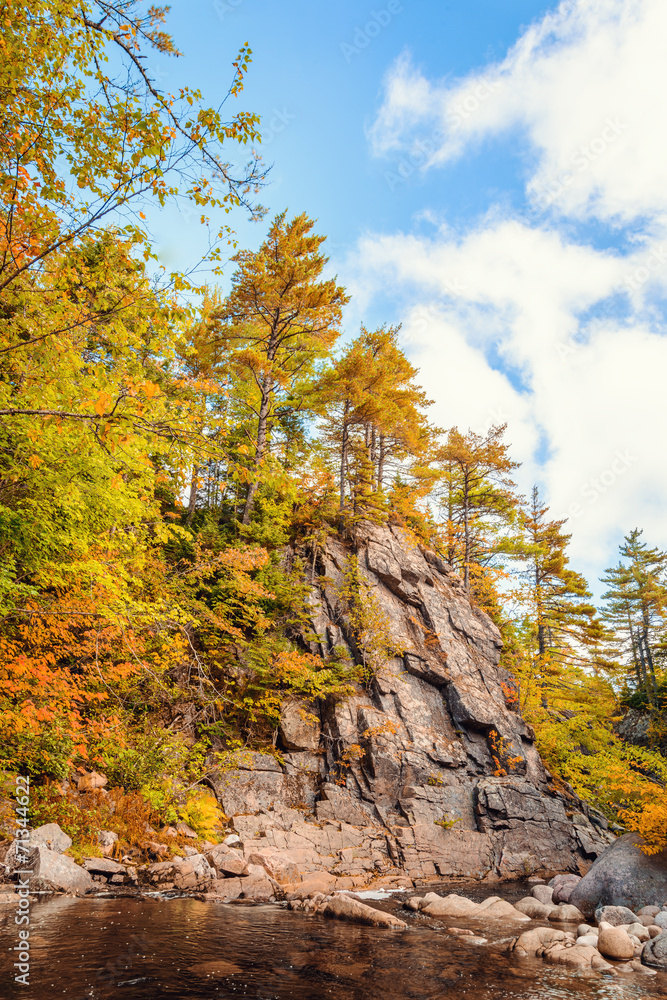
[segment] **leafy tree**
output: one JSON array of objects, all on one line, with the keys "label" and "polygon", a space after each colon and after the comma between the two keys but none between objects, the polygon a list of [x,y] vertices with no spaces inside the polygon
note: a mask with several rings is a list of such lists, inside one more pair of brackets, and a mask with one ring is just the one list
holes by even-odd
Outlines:
[{"label": "leafy tree", "polygon": [[284,211],[274,219],[266,239],[257,252],[242,251],[233,258],[238,267],[232,279],[232,290],[217,315],[211,331],[213,339],[223,347],[237,376],[251,384],[246,403],[257,421],[252,451],[250,483],[241,519],[243,525],[248,525],[254,508],[263,463],[270,445],[270,434],[275,421],[304,405],[305,381],[317,359],[325,355],[337,339],[343,306],[349,299],[334,279],[320,280],[328,259],[319,252],[325,238],[312,233],[314,222],[303,213],[288,222]]},{"label": "leafy tree", "polygon": [[[161,205],[181,194],[203,210],[244,205],[257,214],[249,199],[263,178],[256,157],[250,157],[248,167],[237,176],[229,166],[227,146],[241,147],[258,139],[258,116],[240,111],[225,121],[220,108],[205,108],[199,91],[183,88],[175,95],[161,91],[145,65],[146,51],[173,56],[179,55],[170,36],[161,29],[168,8],[152,6],[143,14],[138,0],[127,0],[121,4],[65,0],[6,0],[2,5],[2,56],[0,72],[0,294],[30,272],[49,267],[52,255],[100,232],[100,227],[126,219],[127,232],[150,253],[146,233],[141,227],[139,208],[145,199],[154,199]],[[250,48],[244,44],[235,62],[228,99],[239,95],[250,60]]]}]

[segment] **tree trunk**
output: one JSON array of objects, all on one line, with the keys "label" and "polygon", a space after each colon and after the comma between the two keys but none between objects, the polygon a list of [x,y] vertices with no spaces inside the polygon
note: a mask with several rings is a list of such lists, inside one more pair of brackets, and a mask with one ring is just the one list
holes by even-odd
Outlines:
[{"label": "tree trunk", "polygon": [[383,488],[385,455],[385,435],[380,432],[379,441],[378,464],[378,476],[377,474],[378,491],[382,492]]},{"label": "tree trunk", "polygon": [[255,500],[259,485],[258,477],[260,466],[266,450],[268,421],[270,409],[271,394],[265,383],[262,387],[262,397],[258,421],[258,427],[256,449],[254,463],[254,480],[250,485],[241,521],[242,525],[248,525],[254,508]]},{"label": "tree trunk", "polygon": [[464,585],[467,593],[470,593],[470,573],[469,569],[470,551],[469,509],[469,483],[464,479],[464,502],[463,506],[464,522],[464,541],[465,545],[464,558]]},{"label": "tree trunk", "polygon": [[188,512],[186,518],[186,524],[190,526],[196,509],[197,489],[197,482],[200,470],[198,465],[194,464],[192,469],[190,487],[190,492],[188,504]]},{"label": "tree trunk", "polygon": [[348,418],[350,406],[349,401],[346,401],[344,406],[342,430],[341,449],[341,457],[339,483],[340,495],[340,510],[343,511],[345,507],[345,491],[346,479],[347,457],[349,442],[349,437]]}]

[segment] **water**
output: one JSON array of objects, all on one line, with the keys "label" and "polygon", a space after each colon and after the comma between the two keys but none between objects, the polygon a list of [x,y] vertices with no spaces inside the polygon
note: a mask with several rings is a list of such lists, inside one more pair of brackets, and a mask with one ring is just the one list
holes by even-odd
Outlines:
[{"label": "water", "polygon": [[[574,997],[592,1000],[650,1000],[667,997],[667,974],[649,978],[638,975],[577,977],[536,962],[519,963],[490,946],[470,945],[419,917],[400,912],[411,923],[408,930],[394,933],[291,912],[279,907],[212,904],[190,899],[75,899],[59,897],[31,906],[31,971],[29,988],[13,983],[11,948],[16,944],[15,927],[7,921],[1,928],[0,998],[32,1000],[126,1000],[248,998],[255,1000],[420,1000],[567,1000]],[[399,913],[395,901],[377,905]],[[503,897],[517,896],[502,888]],[[476,895],[490,895],[488,888]]]}]

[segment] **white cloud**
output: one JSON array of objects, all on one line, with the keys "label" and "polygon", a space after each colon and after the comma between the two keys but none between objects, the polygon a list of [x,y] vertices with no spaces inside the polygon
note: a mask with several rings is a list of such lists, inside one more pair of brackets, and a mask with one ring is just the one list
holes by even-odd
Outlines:
[{"label": "white cloud", "polygon": [[[526,31],[503,61],[459,81],[428,80],[404,54],[387,77],[383,105],[368,135],[375,155],[402,155],[425,171],[472,152],[479,143],[512,130],[512,140],[535,167],[525,182],[527,199],[541,211],[518,221],[494,206],[462,236],[442,226],[430,237],[399,233],[369,235],[360,241],[352,266],[356,282],[367,298],[389,287],[403,304],[406,344],[430,396],[437,400],[431,417],[437,424],[484,430],[492,423],[506,422],[514,456],[524,464],[518,476],[522,489],[541,482],[554,516],[569,516],[573,559],[593,582],[612,560],[624,532],[642,526],[650,543],[667,547],[667,465],[662,458],[667,432],[667,408],[663,404],[667,349],[662,308],[651,296],[664,296],[667,283],[667,184],[664,179],[664,41],[667,36],[667,4],[662,0],[568,0]],[[624,238],[629,254],[576,242],[570,222],[598,218]]]},{"label": "white cloud", "polygon": [[383,104],[369,134],[376,154],[404,148],[425,169],[459,157],[470,145],[507,130],[524,130],[538,162],[528,182],[528,192],[540,208],[552,206],[559,213],[626,221],[640,214],[661,215],[667,210],[667,186],[664,181],[664,40],[667,35],[667,4],[662,0],[568,0],[524,34],[503,61],[459,81],[428,81],[404,54],[388,74]]},{"label": "white cloud", "polygon": [[405,304],[402,318],[405,347],[421,371],[421,382],[435,403],[430,418],[441,427],[456,425],[483,433],[493,424],[507,422],[513,455],[524,464],[517,477],[525,493],[535,481],[542,484],[555,517],[570,516],[573,558],[594,580],[612,558],[622,534],[639,523],[654,542],[667,545],[667,527],[652,499],[667,496],[667,465],[655,460],[667,435],[667,409],[660,404],[667,365],[667,340],[650,329],[636,314],[624,323],[613,317],[582,320],[580,315],[623,287],[629,261],[613,253],[571,243],[552,230],[533,229],[512,219],[477,228],[462,240],[446,231],[431,239],[409,235],[366,236],[349,266],[369,297],[387,287],[400,290]]}]

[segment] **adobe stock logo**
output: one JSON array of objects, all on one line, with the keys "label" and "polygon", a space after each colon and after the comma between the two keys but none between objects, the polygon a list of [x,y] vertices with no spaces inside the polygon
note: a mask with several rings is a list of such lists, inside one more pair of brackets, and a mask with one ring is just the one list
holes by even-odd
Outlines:
[{"label": "adobe stock logo", "polygon": [[357,25],[351,44],[346,42],[340,43],[340,49],[349,65],[352,61],[353,57],[358,55],[369,46],[373,38],[377,37],[391,22],[397,14],[403,13],[404,8],[400,0],[389,0],[385,8],[378,10],[371,10],[369,20],[361,27]]}]

